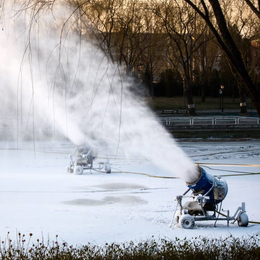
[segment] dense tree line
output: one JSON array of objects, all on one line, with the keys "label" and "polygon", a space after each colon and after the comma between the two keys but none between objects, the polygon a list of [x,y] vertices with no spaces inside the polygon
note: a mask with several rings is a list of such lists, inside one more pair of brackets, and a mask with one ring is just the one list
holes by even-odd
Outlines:
[{"label": "dense tree line", "polygon": [[[152,96],[160,95],[164,96],[185,95],[190,114],[196,114],[193,94],[201,96],[203,102],[207,96],[218,96],[220,86],[224,85],[226,94],[240,97],[240,108],[242,113],[246,113],[246,96],[250,98],[260,116],[260,72],[259,68],[260,62],[259,50],[260,46],[260,2],[255,0],[232,1],[212,0],[152,0],[148,1],[142,0],[68,0],[63,2],[71,8],[71,15],[66,19],[75,21],[71,29],[87,41],[91,41],[103,51],[112,62],[120,64],[125,70],[125,75],[131,75],[136,78],[136,82],[141,82],[147,87],[147,91]],[[28,9],[33,10],[34,16],[42,12],[51,11],[57,0],[35,0],[31,1],[21,0],[20,10]],[[36,21],[32,18],[32,24]]]}]

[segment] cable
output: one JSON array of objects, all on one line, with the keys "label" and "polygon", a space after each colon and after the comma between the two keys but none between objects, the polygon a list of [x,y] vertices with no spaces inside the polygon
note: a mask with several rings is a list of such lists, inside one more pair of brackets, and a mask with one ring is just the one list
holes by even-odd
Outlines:
[{"label": "cable", "polygon": [[202,165],[202,166],[211,170],[218,171],[228,172],[239,173],[237,174],[226,174],[222,176],[227,177],[238,176],[255,175],[260,175],[260,172],[256,173],[240,171],[228,170],[216,168],[213,168],[209,166],[206,165],[208,164],[213,165],[230,166],[234,166],[245,167],[243,166],[252,167],[260,167],[260,165],[250,164],[217,164],[213,163],[211,164],[209,163],[205,164],[201,163],[197,163],[198,165]]},{"label": "cable", "polygon": [[260,165],[254,164],[231,164],[217,163],[198,163],[196,164],[203,165],[214,165],[229,166],[247,166],[260,167]]},{"label": "cable", "polygon": [[[117,172],[113,171],[115,173],[121,173],[136,174],[150,177],[154,178],[171,179],[180,179],[179,177],[173,176],[164,176],[154,175],[146,173],[140,172],[127,171],[123,171],[119,169],[114,168],[116,171]],[[240,174],[226,174],[221,176],[224,177],[234,177],[238,176],[253,175],[260,175],[260,172],[256,173],[251,173],[238,171],[222,170],[220,168],[220,171],[231,172],[236,172]],[[220,175],[214,175],[214,177],[218,176]],[[219,170],[217,169],[211,169],[214,170]],[[212,168],[208,167],[206,167],[210,169]]]}]

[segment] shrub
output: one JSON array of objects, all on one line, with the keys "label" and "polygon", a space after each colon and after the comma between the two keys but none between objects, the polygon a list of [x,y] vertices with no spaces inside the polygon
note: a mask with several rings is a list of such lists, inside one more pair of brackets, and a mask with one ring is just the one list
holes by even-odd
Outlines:
[{"label": "shrub", "polygon": [[126,260],[130,259],[151,260],[163,259],[178,260],[198,259],[202,260],[221,259],[242,259],[246,260],[255,259],[259,259],[260,253],[259,239],[258,235],[245,238],[236,238],[231,235],[226,238],[214,238],[196,237],[189,240],[176,238],[172,240],[164,239],[157,240],[152,237],[151,239],[137,243],[132,241],[123,243],[116,243],[106,244],[101,246],[95,245],[89,243],[79,247],[69,246],[66,242],[58,243],[58,236],[56,236],[56,241],[51,242],[37,239],[35,244],[31,241],[32,234],[29,234],[29,238],[27,242],[24,235],[18,232],[16,241],[11,240],[8,233],[6,240],[1,241],[0,252],[0,258],[7,260],[25,259],[36,260],[51,260],[55,259],[60,260],[70,260],[74,259],[83,260],[91,259],[95,260],[122,259]]}]

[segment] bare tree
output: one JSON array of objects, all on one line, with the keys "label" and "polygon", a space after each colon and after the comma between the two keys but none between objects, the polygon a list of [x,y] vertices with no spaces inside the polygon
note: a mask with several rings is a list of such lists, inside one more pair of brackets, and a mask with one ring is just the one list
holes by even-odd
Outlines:
[{"label": "bare tree", "polygon": [[174,67],[176,60],[178,63],[178,69],[183,76],[184,87],[184,91],[186,95],[189,113],[189,114],[194,115],[196,114],[192,91],[192,87],[195,81],[195,69],[197,66],[197,59],[198,51],[201,47],[208,39],[205,38],[206,27],[205,23],[201,23],[199,17],[189,5],[185,4],[181,4],[176,0],[174,1],[165,1],[160,4],[158,4],[155,10],[156,15],[161,18],[162,23],[168,36],[169,40],[168,50],[170,50],[168,57]]},{"label": "bare tree", "polygon": [[196,81],[201,87],[200,92],[201,90],[201,101],[205,103],[206,97],[206,92],[208,87],[209,89],[209,82],[213,71],[219,68],[218,66],[218,62],[221,55],[220,49],[219,48],[213,39],[213,37],[212,33],[208,30],[207,29],[204,33],[203,37],[201,39],[203,42],[196,52],[195,55],[195,60],[197,63],[195,69]]},{"label": "bare tree", "polygon": [[255,14],[260,20],[260,0],[257,0],[257,4],[255,6],[254,2],[255,4],[255,1],[247,0],[245,0],[246,3]]},{"label": "bare tree", "polygon": [[[255,21],[255,17],[248,7],[244,1],[233,2],[231,1],[226,1],[224,6],[222,3],[222,9],[224,14],[226,18],[228,28],[233,39],[235,43],[241,54],[242,59],[249,74],[252,75],[252,70],[254,70],[252,61],[250,63],[251,57],[251,43],[259,33],[259,28],[257,28]],[[243,81],[237,77],[237,86],[239,91],[240,105],[240,113],[247,114],[247,110],[246,93]],[[228,58],[227,61],[230,67],[232,73],[236,78],[236,74]]]},{"label": "bare tree", "polygon": [[197,5],[195,1],[189,0],[183,0],[187,3],[203,18],[216,38],[218,43],[227,56],[229,61],[233,68],[237,79],[242,82],[245,89],[259,115],[260,115],[260,95],[253,83],[249,75],[244,63],[240,52],[232,37],[228,28],[226,20],[224,16],[223,11],[220,4],[218,0],[209,0],[209,3],[214,13],[214,18],[216,21],[217,25],[214,25],[209,14],[210,14],[209,7],[204,0],[200,0],[201,5]]}]

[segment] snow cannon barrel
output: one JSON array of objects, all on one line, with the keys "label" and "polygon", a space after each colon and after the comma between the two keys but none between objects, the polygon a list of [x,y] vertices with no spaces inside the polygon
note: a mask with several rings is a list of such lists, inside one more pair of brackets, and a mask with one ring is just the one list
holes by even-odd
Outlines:
[{"label": "snow cannon barrel", "polygon": [[215,205],[223,201],[227,194],[228,190],[228,186],[225,180],[221,179],[221,177],[217,177],[217,178],[207,173],[204,169],[199,166],[198,167],[198,174],[199,174],[198,178],[195,182],[191,183],[186,182],[186,184],[193,192],[194,196],[202,195],[206,197],[205,202],[208,203]]}]

